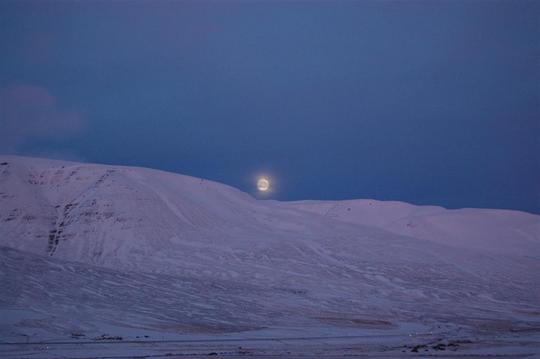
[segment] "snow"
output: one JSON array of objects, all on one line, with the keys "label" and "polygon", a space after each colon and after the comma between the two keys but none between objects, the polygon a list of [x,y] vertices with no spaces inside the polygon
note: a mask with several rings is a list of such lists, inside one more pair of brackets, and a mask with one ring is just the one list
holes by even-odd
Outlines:
[{"label": "snow", "polygon": [[[494,354],[501,352],[523,354],[540,353],[540,216],[517,211],[486,209],[453,209],[370,200],[284,202],[258,199],[231,187],[207,180],[142,168],[88,164],[13,156],[0,156],[0,356],[17,357],[30,352],[37,357],[53,357],[67,353],[81,355],[151,354],[168,350],[172,353],[203,352],[225,338],[233,337],[251,348],[250,354],[317,353],[324,345],[340,354],[410,352],[417,345],[434,355],[443,351],[433,347],[440,344],[459,353]],[[89,348],[100,335],[121,336],[124,344],[99,342],[99,350]],[[219,342],[223,351],[237,350],[238,342]],[[146,340],[160,341],[151,349],[138,342]],[[183,340],[199,340],[188,350]],[[39,346],[24,343],[65,343]],[[353,348],[346,353],[339,350],[344,347]],[[253,341],[259,336],[267,341]]]}]

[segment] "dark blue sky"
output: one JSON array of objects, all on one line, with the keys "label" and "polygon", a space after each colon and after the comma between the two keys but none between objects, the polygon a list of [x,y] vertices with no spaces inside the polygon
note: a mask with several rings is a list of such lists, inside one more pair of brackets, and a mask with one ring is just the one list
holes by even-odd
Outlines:
[{"label": "dark blue sky", "polygon": [[0,2],[0,152],[76,159],[94,162],[146,166],[217,180],[254,193],[253,175],[266,172],[276,181],[272,198],[287,200],[371,198],[458,207],[512,208],[540,213],[540,1],[337,1],[179,2],[5,1]]}]

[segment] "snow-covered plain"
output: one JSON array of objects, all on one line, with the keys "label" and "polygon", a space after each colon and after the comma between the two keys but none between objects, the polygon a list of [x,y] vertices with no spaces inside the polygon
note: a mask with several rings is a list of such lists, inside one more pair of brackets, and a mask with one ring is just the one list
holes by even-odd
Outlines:
[{"label": "snow-covered plain", "polygon": [[316,357],[320,356],[375,355],[392,357],[404,355],[504,355],[520,357],[540,354],[540,216],[517,211],[478,209],[449,210],[439,207],[371,200],[283,202],[257,199],[231,187],[207,180],[142,168],[88,164],[0,155],[0,357],[110,357],[190,355]]}]

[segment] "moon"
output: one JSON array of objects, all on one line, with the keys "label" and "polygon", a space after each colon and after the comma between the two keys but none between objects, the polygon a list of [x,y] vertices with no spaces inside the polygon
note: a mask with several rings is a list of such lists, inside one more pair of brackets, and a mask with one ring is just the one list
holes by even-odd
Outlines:
[{"label": "moon", "polygon": [[270,187],[270,183],[268,179],[266,178],[259,178],[257,181],[257,189],[262,192],[264,192],[268,191]]}]

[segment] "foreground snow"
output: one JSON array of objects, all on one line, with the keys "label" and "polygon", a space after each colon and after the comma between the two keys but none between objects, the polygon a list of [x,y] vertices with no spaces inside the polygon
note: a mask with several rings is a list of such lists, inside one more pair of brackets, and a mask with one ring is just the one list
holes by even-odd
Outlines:
[{"label": "foreground snow", "polygon": [[257,200],[233,188],[215,182],[148,169],[73,163],[0,155],[0,340],[0,355],[18,357],[27,352],[37,357],[145,355],[170,354],[274,355],[386,353],[393,355],[420,352],[428,353],[525,354],[540,353],[540,216],[514,211],[469,209],[458,210],[370,200],[278,202]]}]

